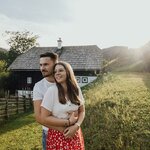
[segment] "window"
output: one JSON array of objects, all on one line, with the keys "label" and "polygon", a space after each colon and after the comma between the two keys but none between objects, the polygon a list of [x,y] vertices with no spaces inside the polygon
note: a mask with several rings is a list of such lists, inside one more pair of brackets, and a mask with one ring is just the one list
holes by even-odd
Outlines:
[{"label": "window", "polygon": [[27,77],[27,84],[32,84],[32,77]]}]

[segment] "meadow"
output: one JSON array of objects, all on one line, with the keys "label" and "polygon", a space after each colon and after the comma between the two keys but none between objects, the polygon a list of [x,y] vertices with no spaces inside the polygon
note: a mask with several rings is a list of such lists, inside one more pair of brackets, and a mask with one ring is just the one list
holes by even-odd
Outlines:
[{"label": "meadow", "polygon": [[[108,73],[103,76],[99,76],[97,80],[93,83],[83,88],[82,89],[84,96],[85,100],[86,112],[86,116],[82,126],[85,142],[86,150],[150,150],[150,73],[133,73],[128,72],[124,73],[121,73]],[[41,150],[41,127],[34,119],[33,112],[29,112],[12,119],[5,124],[1,125],[0,132],[0,150]]]}]

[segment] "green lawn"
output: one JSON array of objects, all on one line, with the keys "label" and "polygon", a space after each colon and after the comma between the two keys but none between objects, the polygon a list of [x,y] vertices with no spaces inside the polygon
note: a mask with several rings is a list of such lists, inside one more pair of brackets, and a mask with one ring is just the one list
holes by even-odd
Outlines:
[{"label": "green lawn", "polygon": [[[114,73],[112,74],[106,74],[103,78],[99,78],[96,82],[82,89],[84,94],[86,109],[86,116],[82,127],[85,140],[86,150],[149,150],[150,148],[150,83],[150,74],[146,73]],[[33,149],[31,150],[41,149],[41,126],[36,123],[32,113],[27,114],[23,115],[16,119],[14,119],[6,124],[0,128],[0,149],[3,150],[28,150]]]},{"label": "green lawn", "polygon": [[11,120],[0,128],[0,150],[38,150],[42,149],[41,146],[41,126],[37,123],[35,121],[33,114],[33,112],[30,112],[22,115],[21,116],[20,114],[18,118],[15,118]]}]

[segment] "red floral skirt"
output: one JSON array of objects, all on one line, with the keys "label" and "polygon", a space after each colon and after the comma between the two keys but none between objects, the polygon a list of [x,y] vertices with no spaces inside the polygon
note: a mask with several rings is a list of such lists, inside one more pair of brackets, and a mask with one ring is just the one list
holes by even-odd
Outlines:
[{"label": "red floral skirt", "polygon": [[50,129],[49,129],[47,137],[47,143],[46,147],[48,147],[45,149],[50,150],[84,150],[84,142],[82,133],[81,128],[76,132],[76,133],[73,138],[67,138],[66,140],[62,132],[56,130]]}]

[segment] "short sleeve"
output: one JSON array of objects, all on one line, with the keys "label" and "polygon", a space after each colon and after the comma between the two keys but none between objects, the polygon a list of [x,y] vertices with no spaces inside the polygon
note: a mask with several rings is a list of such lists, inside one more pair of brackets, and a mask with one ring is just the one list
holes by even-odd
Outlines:
[{"label": "short sleeve", "polygon": [[80,87],[78,87],[79,91],[79,97],[81,102],[80,107],[82,104],[83,106],[85,102],[83,96],[82,92]]},{"label": "short sleeve", "polygon": [[38,86],[37,85],[36,83],[33,89],[33,101],[38,100],[42,100],[43,99],[43,95],[40,90]]},{"label": "short sleeve", "polygon": [[55,94],[54,89],[53,87],[49,87],[47,91],[44,96],[43,100],[41,104],[41,106],[50,111],[54,110],[53,109],[54,102],[55,96],[54,98]]}]

